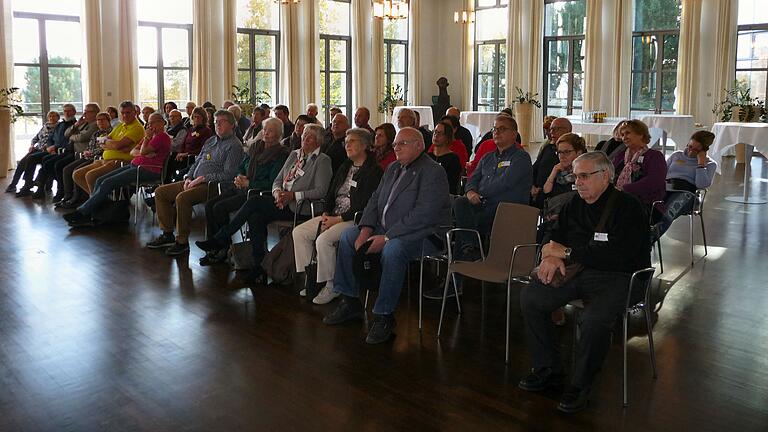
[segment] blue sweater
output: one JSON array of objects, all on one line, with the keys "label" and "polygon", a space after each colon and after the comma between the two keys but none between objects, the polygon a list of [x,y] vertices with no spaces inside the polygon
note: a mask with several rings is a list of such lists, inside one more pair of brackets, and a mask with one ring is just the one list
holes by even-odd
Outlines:
[{"label": "blue sweater", "polygon": [[682,179],[696,186],[696,188],[702,189],[707,188],[712,184],[717,167],[717,163],[709,158],[705,167],[701,168],[698,167],[698,161],[696,157],[689,157],[682,151],[676,151],[671,155],[667,161],[667,179]]},{"label": "blue sweater", "polygon": [[485,201],[487,210],[493,214],[499,203],[503,202],[525,204],[529,204],[530,194],[532,183],[532,164],[529,154],[513,145],[502,152],[497,150],[484,156],[469,180],[466,189],[468,191],[473,190],[480,194]]}]

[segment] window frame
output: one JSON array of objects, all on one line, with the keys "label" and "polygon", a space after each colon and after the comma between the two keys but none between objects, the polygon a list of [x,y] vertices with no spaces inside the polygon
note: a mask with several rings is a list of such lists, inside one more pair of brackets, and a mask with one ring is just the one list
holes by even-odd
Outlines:
[{"label": "window frame", "polygon": [[[392,75],[404,75],[404,80],[403,97],[407,102],[408,98],[408,81],[409,65],[408,58],[409,52],[407,39],[384,39],[384,51],[386,68],[384,72],[385,82],[385,89],[392,89]],[[404,72],[392,72],[392,49],[394,45],[402,45],[404,48],[405,59],[404,66]]]},{"label": "window frame", "polygon": [[[573,115],[573,110],[578,109],[583,110],[583,98],[581,106],[574,106],[574,77],[576,73],[574,66],[577,53],[575,49],[577,42],[581,41],[583,47],[585,43],[585,35],[569,35],[565,36],[544,36],[543,64],[543,112],[545,116],[548,115],[548,108],[565,109],[568,116]],[[550,73],[564,73],[562,72],[553,72],[549,70],[549,48],[550,44],[556,44],[559,42],[568,42],[568,66],[565,74],[568,81],[568,92],[566,100],[566,106],[554,105],[549,105],[549,77]],[[581,73],[583,78],[584,72],[582,69]],[[580,49],[578,54],[580,56]]]},{"label": "window frame", "polygon": [[[255,98],[257,93],[254,84],[256,80],[256,74],[259,72],[269,72],[275,74],[275,94],[271,95],[273,105],[279,100],[280,86],[280,30],[272,30],[237,27],[237,34],[244,34],[248,36],[249,56],[249,68],[237,68],[237,72],[248,72],[249,76],[249,80],[250,98]],[[255,68],[255,40],[257,36],[268,36],[274,38],[275,58],[274,69],[260,68]]]},{"label": "window frame", "polygon": [[[144,66],[138,65],[137,69],[137,73],[143,69],[148,70],[155,69],[157,78],[157,105],[156,109],[162,111],[164,105],[166,101],[165,97],[164,70],[184,70],[188,71],[189,82],[188,87],[190,90],[190,98],[192,87],[193,42],[192,40],[193,24],[187,24],[169,23],[149,21],[137,21],[137,28],[142,27],[152,27],[156,29],[157,47],[156,66]],[[164,66],[163,62],[162,39],[162,28],[180,29],[187,30],[188,36],[188,66],[184,67]],[[137,103],[144,103],[139,99]]]},{"label": "window frame", "polygon": [[[663,80],[664,74],[672,73],[677,74],[678,66],[676,62],[674,70],[664,70],[663,65],[664,55],[667,36],[677,36],[678,42],[678,48],[680,43],[679,34],[679,29],[666,29],[660,30],[632,31],[632,54],[631,61],[632,63],[630,79],[630,90],[629,107],[630,113],[649,113],[653,114],[672,113],[676,112],[676,108],[668,109],[662,109],[663,85]],[[652,110],[634,107],[633,102],[634,98],[632,94],[635,73],[646,73],[652,71],[656,81],[654,103],[654,107]],[[654,69],[635,69],[634,66],[635,53],[634,48],[636,38],[647,37],[655,37],[658,44],[657,53],[657,60]]]},{"label": "window frame", "polygon": [[[48,61],[47,38],[46,21],[53,21],[75,22],[80,23],[80,17],[75,15],[66,15],[18,11],[13,11],[13,18],[28,19],[32,19],[37,20],[38,26],[38,45],[39,50],[38,55],[38,59],[39,63],[19,62],[14,62],[12,67],[36,67],[40,69],[40,100],[41,112],[39,113],[25,111],[21,116],[32,117],[36,117],[40,116],[44,119],[48,112],[51,111],[49,70],[51,66]],[[82,92],[83,85],[82,76],[82,68],[81,64],[55,64],[53,68],[66,68],[79,69],[81,73],[81,100],[84,99]],[[81,109],[83,109],[86,102],[82,100],[82,105]]]},{"label": "window frame", "polygon": [[[502,75],[506,75],[506,71],[500,70],[500,61],[501,57],[500,53],[502,44],[506,47],[506,39],[496,39],[494,40],[475,41],[474,52],[473,89],[473,110],[478,111],[479,107],[490,107],[492,112],[497,112],[501,111],[501,96],[499,92]],[[494,65],[495,72],[479,72],[479,47],[482,45],[491,45],[495,46]],[[493,101],[491,104],[479,103],[479,79],[481,75],[488,75],[493,77],[493,89],[494,87]],[[506,104],[506,95],[503,95],[505,99]]]},{"label": "window frame", "polygon": [[[752,67],[748,68],[739,68],[738,65],[739,58],[738,57],[738,43],[739,37],[744,33],[764,32],[768,33],[768,23],[760,23],[758,24],[748,24],[738,25],[736,38],[737,42],[736,51],[736,55],[734,59],[734,66],[735,76],[740,72],[766,72],[766,94],[758,95],[751,94],[754,97],[759,97],[765,101],[768,96],[768,61],[765,67],[761,68],[756,68]],[[749,85],[749,86],[751,90],[751,85]]]},{"label": "window frame", "polygon": [[[343,109],[349,119],[351,116],[351,108],[352,102],[351,98],[352,92],[352,45],[351,36],[320,34],[321,46],[325,40],[325,65],[321,65],[320,70],[320,78],[324,81],[326,92],[324,100],[321,102],[326,125],[330,123],[329,112],[331,106],[336,106]],[[345,104],[341,105],[331,105],[330,100],[330,82],[332,73],[344,73],[346,77],[346,91],[347,99]],[[346,70],[332,70],[330,67],[330,41],[342,41],[346,43]]]}]

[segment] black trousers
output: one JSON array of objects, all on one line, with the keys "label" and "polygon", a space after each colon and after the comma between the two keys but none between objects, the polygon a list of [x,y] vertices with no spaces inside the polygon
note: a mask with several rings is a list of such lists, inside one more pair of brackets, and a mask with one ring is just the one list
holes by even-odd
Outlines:
[{"label": "black trousers", "polygon": [[[38,151],[27,154],[20,162],[17,168],[17,172],[14,176],[14,178],[17,182],[17,174],[20,178],[22,174],[25,182],[24,188],[28,189],[32,187],[36,168],[38,164],[41,164],[45,156],[49,155],[49,153],[42,151]],[[23,160],[24,164],[23,169],[20,165]]]},{"label": "black trousers", "polygon": [[222,191],[222,193],[216,197],[209,200],[205,203],[205,211],[208,236],[212,236],[220,229],[229,223],[231,213],[236,211],[246,202],[247,192],[241,189],[230,188]]},{"label": "black trousers", "polygon": [[91,159],[81,158],[73,161],[66,165],[62,170],[61,184],[65,194],[71,198],[79,198],[83,196],[85,192],[81,190],[73,180],[73,172],[77,169],[93,162]]},{"label": "black trousers", "polygon": [[581,388],[589,387],[602,366],[610,345],[610,333],[617,319],[624,310],[631,276],[627,273],[609,272],[589,269],[585,269],[565,285],[555,288],[536,282],[522,288],[520,299],[521,309],[525,323],[526,343],[531,354],[534,368],[549,367],[556,370],[562,369],[561,360],[555,339],[555,329],[551,319],[551,312],[576,299],[582,299],[585,303],[580,325],[581,335],[577,346],[573,371],[572,384]]},{"label": "black trousers", "polygon": [[40,184],[43,185],[53,178],[55,174],[57,163],[63,161],[67,161],[61,167],[61,169],[70,162],[74,160],[74,153],[66,152],[61,154],[49,154],[43,157],[41,169],[38,172],[36,181]]}]

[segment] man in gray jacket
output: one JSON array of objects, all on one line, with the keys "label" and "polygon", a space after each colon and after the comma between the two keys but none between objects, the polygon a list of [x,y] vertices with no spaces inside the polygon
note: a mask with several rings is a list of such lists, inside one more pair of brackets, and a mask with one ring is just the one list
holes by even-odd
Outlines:
[{"label": "man in gray jacket", "polygon": [[369,344],[383,343],[389,339],[395,326],[394,311],[397,305],[409,262],[420,257],[423,247],[425,252],[432,252],[437,247],[426,239],[450,222],[450,207],[448,182],[444,169],[423,152],[425,144],[420,131],[408,126],[399,131],[393,144],[398,163],[391,163],[365,209],[359,225],[351,227],[344,232],[340,240],[334,282],[334,291],[342,294],[342,300],[336,309],[324,318],[324,323],[332,325],[363,317],[364,310],[359,298],[360,284],[353,271],[355,255],[361,247],[366,246],[368,254],[381,253],[381,278],[378,297],[373,309],[374,321],[366,339]]},{"label": "man in gray jacket", "polygon": [[273,183],[272,196],[252,195],[223,228],[206,241],[197,241],[196,245],[206,252],[224,249],[229,245],[231,236],[247,221],[249,223],[254,261],[254,269],[246,278],[247,282],[263,281],[264,275],[261,263],[266,253],[267,224],[276,220],[293,220],[295,213],[306,215],[311,213],[310,202],[324,198],[329,187],[332,176],[331,159],[320,151],[324,130],[318,125],[311,124],[305,126],[302,138],[302,145],[300,149],[292,151]]}]

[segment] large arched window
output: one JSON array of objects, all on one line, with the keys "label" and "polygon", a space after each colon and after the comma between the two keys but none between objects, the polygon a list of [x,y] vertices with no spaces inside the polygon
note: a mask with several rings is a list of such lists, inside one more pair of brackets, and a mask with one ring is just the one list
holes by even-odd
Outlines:
[{"label": "large arched window", "polygon": [[506,93],[506,39],[508,31],[507,6],[509,0],[475,0],[475,47],[473,90],[473,109],[483,111],[501,111],[506,105],[505,97]]},{"label": "large arched window", "polygon": [[351,31],[350,27],[351,7],[350,0],[319,0],[320,60],[320,80],[321,108],[325,123],[329,124],[330,120],[328,112],[331,106],[338,106],[349,118],[351,115],[351,98],[352,90]]},{"label": "large arched window", "polygon": [[192,0],[138,0],[137,5],[138,30],[137,37],[137,47],[139,71],[139,104],[161,109],[165,102],[172,101],[183,107],[190,99],[192,50]]},{"label": "large arched window", "polygon": [[279,72],[280,30],[279,4],[273,1],[259,0],[237,0],[237,84],[240,89],[248,87],[253,101],[267,103],[274,106],[279,99]]},{"label": "large arched window", "polygon": [[543,79],[544,93],[544,115],[562,116],[580,113],[583,105],[583,72],[586,4],[586,0],[545,0],[544,75]]},{"label": "large arched window", "polygon": [[[768,8],[763,0],[739,0],[738,9],[738,35],[736,65],[736,79],[741,88],[749,88],[751,97],[759,97],[765,101],[768,95]],[[723,97],[719,93],[717,100]]]}]

